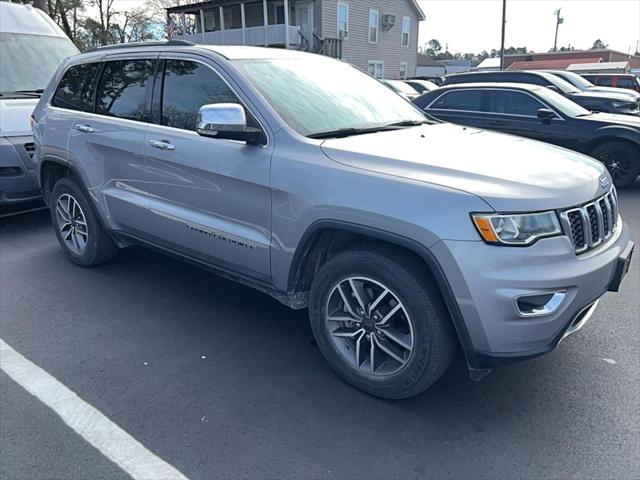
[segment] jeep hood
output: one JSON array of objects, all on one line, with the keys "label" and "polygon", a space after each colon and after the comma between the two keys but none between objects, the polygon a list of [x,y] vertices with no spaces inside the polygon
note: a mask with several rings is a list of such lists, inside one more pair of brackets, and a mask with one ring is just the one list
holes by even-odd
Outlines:
[{"label": "jeep hood", "polygon": [[605,176],[611,185],[611,180],[603,165],[583,155],[561,148],[519,137],[443,123],[327,140],[320,147],[329,158],[342,164],[365,170],[457,189],[481,197],[497,211],[535,211],[565,208],[583,203],[603,193],[600,178]]},{"label": "jeep hood", "polygon": [[599,91],[587,90],[588,91],[575,92],[573,95],[577,98],[579,98],[587,100],[591,99],[596,100],[606,101],[629,102],[633,102],[634,100],[629,98],[630,96],[623,92],[603,92]]}]

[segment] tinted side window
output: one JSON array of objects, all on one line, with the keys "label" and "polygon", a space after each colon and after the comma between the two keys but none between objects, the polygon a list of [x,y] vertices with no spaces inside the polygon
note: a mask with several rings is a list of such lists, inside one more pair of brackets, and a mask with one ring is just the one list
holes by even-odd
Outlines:
[{"label": "tinted side window", "polygon": [[488,112],[514,115],[537,116],[537,110],[545,107],[542,103],[527,94],[521,92],[511,91],[491,90],[487,92],[488,97],[487,110]]},{"label": "tinted side window", "polygon": [[96,113],[122,118],[141,121],[145,121],[147,85],[153,80],[154,64],[153,60],[125,60],[107,62],[97,90]]},{"label": "tinted side window", "polygon": [[612,77],[598,77],[597,80],[596,84],[599,86],[603,86],[610,87],[612,86]]},{"label": "tinted side window", "polygon": [[630,89],[634,88],[634,84],[632,79],[627,77],[622,77],[617,79],[617,87],[620,88],[630,88]]},{"label": "tinted side window", "polygon": [[198,111],[203,105],[219,103],[240,103],[237,98],[221,77],[210,68],[202,64],[196,62],[180,60],[166,60],[163,88],[162,109],[162,125],[188,130],[196,131]]},{"label": "tinted side window", "polygon": [[58,86],[52,101],[53,106],[75,110],[84,111],[92,111],[93,107],[92,103],[94,84],[100,63],[90,63],[89,64],[77,65],[72,67],[67,70]]},{"label": "tinted side window", "polygon": [[520,83],[535,84],[533,85],[547,86],[552,84],[550,81],[544,78],[537,75],[531,74],[522,73],[513,76],[509,81]]},{"label": "tinted side window", "polygon": [[481,111],[482,96],[483,92],[479,90],[458,90],[445,93],[433,104],[429,107],[435,109],[454,110],[477,111]]}]

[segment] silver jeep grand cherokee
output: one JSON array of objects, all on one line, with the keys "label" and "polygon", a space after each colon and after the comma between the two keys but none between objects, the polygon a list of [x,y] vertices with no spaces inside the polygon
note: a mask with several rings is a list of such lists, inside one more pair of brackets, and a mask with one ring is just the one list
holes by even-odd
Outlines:
[{"label": "silver jeep grand cherokee", "polygon": [[376,80],[345,63],[324,57],[290,50],[245,47],[195,46],[184,41],[100,49],[74,57],[61,66],[34,112],[36,153],[41,189],[48,202],[58,241],[73,262],[88,267],[112,258],[119,248],[135,242],[156,247],[267,293],[294,309],[307,308],[316,342],[331,367],[356,387],[385,398],[405,398],[423,391],[445,372],[457,348],[461,346],[474,379],[500,365],[546,353],[587,321],[604,292],[617,290],[628,268],[633,247],[627,228],[619,218],[617,196],[603,165],[585,156],[538,142],[428,120],[416,108]]}]

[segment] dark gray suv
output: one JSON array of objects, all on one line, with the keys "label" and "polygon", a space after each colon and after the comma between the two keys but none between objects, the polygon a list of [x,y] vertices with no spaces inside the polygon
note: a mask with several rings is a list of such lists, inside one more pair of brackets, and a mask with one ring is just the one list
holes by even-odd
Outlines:
[{"label": "dark gray suv", "polygon": [[74,57],[62,65],[34,112],[37,173],[61,246],[76,265],[91,266],[110,259],[119,249],[135,242],[156,247],[262,291],[295,309],[307,308],[316,342],[328,362],[343,378],[367,392],[387,398],[404,398],[421,392],[445,372],[458,346],[463,350],[473,377],[478,379],[496,366],[546,353],[587,321],[604,292],[617,290],[627,270],[633,249],[628,230],[619,217],[617,195],[604,166],[588,157],[534,141],[427,120],[418,109],[373,78],[341,61],[291,50],[244,47],[201,46],[174,42],[101,49]]}]

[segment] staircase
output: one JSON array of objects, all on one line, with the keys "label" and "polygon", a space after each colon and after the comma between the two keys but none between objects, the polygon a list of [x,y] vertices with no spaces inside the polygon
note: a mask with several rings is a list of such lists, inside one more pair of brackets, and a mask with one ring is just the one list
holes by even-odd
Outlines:
[{"label": "staircase", "polygon": [[304,50],[323,55],[338,59],[342,59],[343,50],[342,49],[342,38],[332,37],[322,37],[314,33],[313,35],[316,41],[316,48],[311,48],[311,42],[302,35],[303,40],[301,46]]}]

